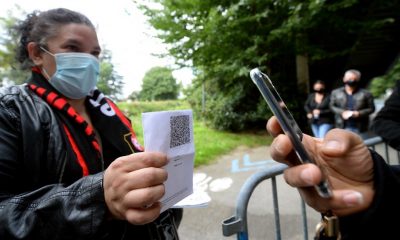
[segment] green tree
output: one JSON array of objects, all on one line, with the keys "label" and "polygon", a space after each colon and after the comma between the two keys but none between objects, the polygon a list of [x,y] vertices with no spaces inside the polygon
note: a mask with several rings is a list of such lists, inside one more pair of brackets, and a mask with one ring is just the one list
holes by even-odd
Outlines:
[{"label": "green tree", "polygon": [[[307,92],[308,78],[300,73],[308,71],[308,66],[316,62],[346,55],[357,44],[356,39],[361,33],[369,32],[391,22],[390,19],[364,18],[371,9],[390,8],[393,3],[386,1],[371,0],[367,1],[353,0],[324,1],[318,0],[236,0],[232,1],[220,0],[152,0],[155,4],[139,6],[149,18],[149,23],[159,31],[158,37],[169,46],[169,54],[175,57],[177,64],[183,66],[192,63],[197,77],[193,82],[193,88],[197,88],[197,94],[191,96],[198,96],[206,94],[207,98],[204,115],[215,127],[233,130],[239,130],[254,126],[264,127],[265,117],[271,115],[259,94],[255,94],[257,90],[249,78],[249,69],[256,67],[268,73],[275,82],[287,104],[300,119],[303,114],[302,104]],[[192,101],[199,103],[199,99]]]},{"label": "green tree", "polygon": [[17,37],[15,31],[13,31],[13,27],[19,20],[15,15],[21,15],[25,13],[20,7],[16,6],[15,10],[8,12],[6,17],[0,17],[0,86],[1,86],[7,83],[12,84],[10,83],[20,84],[26,81],[30,73],[20,70],[19,65],[15,57],[14,52],[17,46]]},{"label": "green tree", "polygon": [[373,78],[369,87],[369,88],[371,92],[375,97],[379,97],[386,93],[386,90],[394,87],[396,83],[396,81],[400,81],[400,58],[397,58],[396,62],[393,65],[388,72],[384,75]]},{"label": "green tree", "polygon": [[129,100],[134,101],[138,101],[140,96],[140,91],[133,91],[128,97]]},{"label": "green tree", "polygon": [[166,67],[153,67],[146,73],[143,79],[142,85],[142,89],[139,95],[140,100],[145,100],[149,101],[158,100],[172,100],[177,99],[179,91],[179,85],[176,81],[172,74],[172,70]]},{"label": "green tree", "polygon": [[116,72],[112,63],[112,54],[104,45],[100,59],[100,71],[98,83],[97,85],[98,89],[108,96],[115,100],[118,100],[120,95],[122,91],[123,84],[123,78]]}]

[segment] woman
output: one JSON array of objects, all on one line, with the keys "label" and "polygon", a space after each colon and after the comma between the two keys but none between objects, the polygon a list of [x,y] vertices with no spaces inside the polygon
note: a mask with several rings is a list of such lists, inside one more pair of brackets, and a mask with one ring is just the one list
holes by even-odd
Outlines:
[{"label": "woman", "polygon": [[314,136],[318,138],[323,138],[328,131],[333,128],[333,115],[329,107],[330,97],[328,93],[326,93],[325,83],[321,80],[317,80],[313,86],[314,93],[311,93],[308,97],[305,103],[304,108],[307,114],[307,118],[308,118],[311,125],[312,131]]},{"label": "woman", "polygon": [[2,88],[0,92],[0,184],[0,239],[178,239],[172,210],[168,210],[160,216],[160,199],[164,193],[164,182],[167,178],[167,172],[162,168],[167,162],[166,155],[159,153],[144,152],[137,141],[129,119],[125,117],[117,107],[99,91],[95,89],[99,73],[99,57],[101,50],[94,27],[88,18],[79,13],[65,9],[53,9],[43,12],[34,12],[16,27],[20,40],[16,57],[24,69],[30,69],[32,74],[27,84]]}]

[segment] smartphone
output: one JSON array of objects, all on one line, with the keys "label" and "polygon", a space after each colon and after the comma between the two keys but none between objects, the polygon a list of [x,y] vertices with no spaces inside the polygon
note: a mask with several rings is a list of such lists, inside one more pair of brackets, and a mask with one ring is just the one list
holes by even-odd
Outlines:
[{"label": "smartphone", "polygon": [[[260,92],[266,101],[269,107],[273,113],[277,118],[285,134],[289,137],[291,141],[295,151],[298,158],[301,163],[312,163],[317,165],[313,158],[310,156],[303,146],[302,141],[303,134],[301,130],[295,120],[278,93],[275,88],[270,79],[266,74],[262,72],[257,68],[250,70],[250,76],[252,80],[258,88]],[[321,197],[328,198],[332,196],[332,192],[327,178],[323,174],[323,180],[317,185],[315,187],[318,193]]]}]

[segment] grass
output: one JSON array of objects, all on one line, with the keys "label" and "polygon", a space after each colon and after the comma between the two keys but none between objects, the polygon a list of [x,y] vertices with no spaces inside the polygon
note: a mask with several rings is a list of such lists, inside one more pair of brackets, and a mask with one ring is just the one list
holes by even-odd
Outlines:
[{"label": "grass", "polygon": [[[235,133],[223,131],[220,131],[207,127],[203,121],[197,120],[194,116],[194,126],[195,162],[195,167],[212,163],[219,157],[230,152],[240,146],[253,147],[268,145],[271,143],[271,138],[264,130],[257,133]],[[143,130],[141,120],[141,113],[151,111],[177,110],[182,109],[190,109],[190,107],[185,101],[160,101],[156,102],[148,102],[118,103],[118,105],[130,118],[132,122],[134,130],[140,143],[143,143]]]},{"label": "grass", "polygon": [[219,131],[209,128],[202,122],[194,122],[194,128],[195,156],[195,166],[210,164],[220,156],[226,154],[240,146],[254,147],[266,145],[271,143],[271,137],[267,135],[265,131],[261,133],[233,133],[229,132]]}]

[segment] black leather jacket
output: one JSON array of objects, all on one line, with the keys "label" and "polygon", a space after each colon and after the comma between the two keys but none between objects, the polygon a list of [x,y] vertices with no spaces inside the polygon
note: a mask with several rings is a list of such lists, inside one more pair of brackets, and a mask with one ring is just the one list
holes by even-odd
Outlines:
[{"label": "black leather jacket", "polygon": [[399,201],[400,202],[400,165],[388,165],[384,159],[377,153],[371,150],[372,156],[374,163],[373,173],[374,189],[374,197],[372,203],[368,208],[361,212],[344,217],[340,217],[339,221],[342,240],[362,240],[393,239],[398,239],[398,222],[386,216],[398,216],[400,213]]},{"label": "black leather jacket", "polygon": [[400,80],[396,82],[396,86],[393,90],[393,92],[390,97],[386,100],[384,105],[382,109],[378,112],[373,121],[371,128],[376,134],[380,136],[392,147],[400,151]]},{"label": "black leather jacket", "polygon": [[[50,106],[30,90],[27,85],[22,85],[0,89],[0,239],[36,239],[40,240],[71,239],[160,239],[152,227],[158,227],[152,225],[134,226],[122,221],[111,221],[107,219],[107,213],[102,186],[103,172],[82,177],[81,169],[75,168],[70,164],[66,143],[62,135],[61,128]],[[160,218],[169,215],[170,211],[166,211]]]},{"label": "black leather jacket", "polygon": [[319,109],[320,113],[318,119],[310,119],[310,123],[313,124],[333,124],[333,114],[329,106],[330,102],[330,94],[325,94],[323,98],[321,103],[316,103],[315,98],[316,93],[312,93],[310,94],[309,94],[307,99],[304,105],[304,110],[305,108],[306,113],[312,113],[314,109]]},{"label": "black leather jacket", "polygon": [[[362,132],[368,130],[369,124],[369,115],[375,111],[375,107],[372,94],[368,91],[364,89],[359,89],[353,93],[354,107],[352,110],[356,110],[359,111],[360,115],[358,118],[354,119],[356,123],[357,128]],[[341,115],[347,108],[347,99],[345,89],[346,88],[342,87],[332,91],[330,99],[330,108],[335,115],[335,123],[336,127],[340,128],[344,128],[344,121]]]}]

